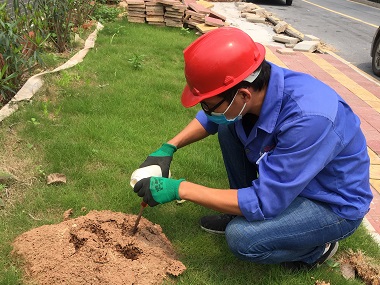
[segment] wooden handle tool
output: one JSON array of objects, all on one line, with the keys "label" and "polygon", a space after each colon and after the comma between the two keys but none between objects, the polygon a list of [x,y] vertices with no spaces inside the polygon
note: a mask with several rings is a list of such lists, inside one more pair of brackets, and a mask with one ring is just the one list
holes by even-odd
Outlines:
[{"label": "wooden handle tool", "polygon": [[136,220],[133,228],[132,229],[132,235],[135,235],[137,231],[140,220],[144,209],[147,205],[147,203],[143,202],[141,202],[141,205],[139,213]]}]

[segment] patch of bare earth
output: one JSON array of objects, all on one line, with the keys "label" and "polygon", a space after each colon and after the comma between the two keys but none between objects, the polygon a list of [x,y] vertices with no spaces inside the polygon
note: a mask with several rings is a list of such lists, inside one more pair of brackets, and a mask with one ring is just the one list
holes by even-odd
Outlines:
[{"label": "patch of bare earth", "polygon": [[11,178],[7,179],[1,179],[0,184],[6,185],[4,191],[0,192],[0,198],[3,202],[0,208],[0,217],[6,215],[9,209],[13,207],[13,204],[23,198],[24,194],[37,179],[35,176],[36,162],[30,156],[32,145],[28,146],[28,143],[24,141],[18,136],[17,132],[18,124],[9,125],[3,124],[0,133],[1,140],[0,141],[2,146],[0,150],[0,173],[5,174]]},{"label": "patch of bare earth", "polygon": [[186,268],[181,262],[177,260],[172,246],[159,225],[153,223],[142,217],[136,234],[132,236],[132,229],[137,216],[108,211],[91,211],[87,215],[72,219],[53,225],[45,225],[22,234],[16,238],[13,244],[13,255],[21,256],[24,262],[25,280],[27,284],[49,285],[68,284],[84,285],[95,284],[109,285],[144,284],[160,284],[168,276],[179,276]]}]

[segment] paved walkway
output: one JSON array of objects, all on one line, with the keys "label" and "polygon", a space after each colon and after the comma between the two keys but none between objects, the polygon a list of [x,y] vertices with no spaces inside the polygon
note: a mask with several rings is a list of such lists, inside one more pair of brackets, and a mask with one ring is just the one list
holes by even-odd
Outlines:
[{"label": "paved walkway", "polygon": [[370,173],[370,182],[374,198],[371,204],[371,210],[366,216],[365,223],[374,236],[377,241],[380,241],[380,81],[362,72],[333,53],[323,54],[296,52],[292,55],[284,55],[277,52],[278,47],[266,45],[267,52],[266,59],[278,65],[294,70],[310,74],[329,85],[341,95],[361,119],[361,126],[367,140],[368,152],[371,160]]}]

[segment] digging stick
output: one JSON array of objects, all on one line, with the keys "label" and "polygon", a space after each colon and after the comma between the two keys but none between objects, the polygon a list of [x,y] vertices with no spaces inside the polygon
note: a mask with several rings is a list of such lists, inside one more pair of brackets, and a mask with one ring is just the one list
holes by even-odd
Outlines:
[{"label": "digging stick", "polygon": [[139,213],[137,217],[136,221],[132,230],[132,235],[135,235],[137,231],[140,220],[144,209],[147,205],[145,202],[141,202],[141,205]]}]

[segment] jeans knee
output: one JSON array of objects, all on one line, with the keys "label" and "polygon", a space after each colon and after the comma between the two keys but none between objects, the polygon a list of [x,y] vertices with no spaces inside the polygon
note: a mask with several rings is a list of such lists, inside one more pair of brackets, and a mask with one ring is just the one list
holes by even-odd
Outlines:
[{"label": "jeans knee", "polygon": [[239,255],[240,250],[241,236],[236,226],[233,222],[230,222],[227,226],[225,233],[226,240],[229,248],[235,255]]},{"label": "jeans knee", "polygon": [[239,225],[239,222],[235,222],[236,219],[229,223],[226,229],[225,234],[226,239],[228,246],[230,250],[236,257],[240,259],[258,263],[273,263],[269,261],[271,254],[271,252],[262,247],[254,242],[258,237],[255,238],[254,234],[250,232],[249,236],[242,228],[242,225]]}]

